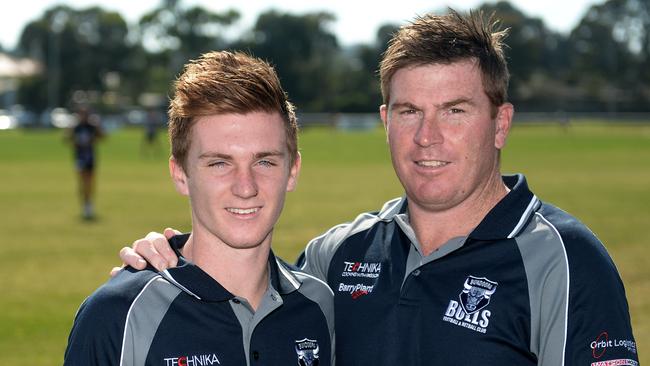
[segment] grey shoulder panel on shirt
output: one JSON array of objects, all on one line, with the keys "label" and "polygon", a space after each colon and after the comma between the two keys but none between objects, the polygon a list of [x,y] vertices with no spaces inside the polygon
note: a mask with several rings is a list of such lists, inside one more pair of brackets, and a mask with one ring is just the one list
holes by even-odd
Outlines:
[{"label": "grey shoulder panel on shirt", "polygon": [[327,280],[329,264],[338,249],[343,243],[345,239],[355,234],[368,229],[385,218],[378,215],[370,213],[363,213],[356,217],[354,221],[338,225],[332,228],[322,235],[311,240],[306,247],[304,254],[304,262],[301,266],[302,270],[311,274],[326,282]]},{"label": "grey shoulder panel on shirt", "polygon": [[526,226],[515,239],[522,257],[528,283],[531,318],[531,339],[530,349],[538,358],[539,365],[563,365],[566,345],[568,314],[568,301],[570,280],[567,254],[562,237],[554,225],[537,212]]},{"label": "grey shoulder panel on shirt", "polygon": [[121,366],[137,366],[144,365],[155,334],[170,305],[181,291],[180,289],[165,280],[159,276],[156,276],[147,283],[138,295],[132,304],[127,315],[122,346],[121,361]]},{"label": "grey shoulder panel on shirt", "polygon": [[292,273],[301,281],[301,285],[297,291],[310,300],[318,304],[327,320],[328,326],[333,333],[334,325],[334,293],[325,282],[309,274],[299,271],[293,271]]},{"label": "grey shoulder panel on shirt", "polygon": [[301,284],[297,291],[304,296],[318,305],[327,322],[330,338],[332,354],[332,364],[334,364],[335,356],[335,336],[334,313],[334,293],[325,282],[309,274],[299,271],[291,271],[301,282]]}]

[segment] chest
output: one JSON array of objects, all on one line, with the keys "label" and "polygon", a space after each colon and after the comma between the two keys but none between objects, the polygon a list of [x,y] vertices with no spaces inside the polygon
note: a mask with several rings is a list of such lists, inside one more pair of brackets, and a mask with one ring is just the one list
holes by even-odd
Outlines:
[{"label": "chest", "polygon": [[[382,249],[361,244],[343,245],[331,263],[327,279],[335,294],[338,361],[344,365],[358,364],[364,359],[370,359],[377,364],[487,364],[516,364],[520,365],[535,364],[535,357],[529,352],[530,334],[530,309],[526,275],[515,241],[469,242],[456,250],[433,259],[419,257],[407,237],[397,230],[390,240],[375,241],[374,246],[381,242]],[[376,349],[382,350],[381,354],[374,353]]]},{"label": "chest", "polygon": [[[146,349],[144,365],[184,366],[193,365],[249,365],[262,364],[266,365],[297,364],[300,359],[307,360],[321,359],[321,365],[330,365],[330,346],[328,329],[324,319],[307,306],[288,300],[280,307],[258,319],[253,313],[250,319],[244,321],[237,306],[244,306],[230,301],[215,303],[204,303],[191,298],[181,296],[170,305],[168,310],[151,336],[147,337],[150,332],[142,328],[146,323],[139,325],[137,321],[131,321],[128,332],[132,333],[131,340],[136,343],[132,348],[135,353]],[[125,358],[137,360],[142,356],[127,354]]]}]

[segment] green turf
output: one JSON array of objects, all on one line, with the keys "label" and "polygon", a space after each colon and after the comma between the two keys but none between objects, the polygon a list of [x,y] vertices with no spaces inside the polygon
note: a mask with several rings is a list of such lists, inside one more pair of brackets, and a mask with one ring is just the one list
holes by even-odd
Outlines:
[{"label": "green turf", "polygon": [[[123,130],[110,134],[100,147],[98,182],[97,221],[88,223],[80,220],[74,171],[68,146],[63,143],[61,131],[19,131],[0,131],[1,212],[0,227],[4,240],[0,253],[5,263],[0,269],[3,293],[0,299],[0,365],[60,365],[70,326],[79,303],[108,277],[109,268],[118,264],[117,250],[150,231],[170,226],[183,230],[189,230],[189,211],[185,199],[176,194],[168,177],[165,148],[156,156],[143,157],[140,153],[141,131]],[[578,216],[603,240],[617,264],[626,285],[642,365],[650,347],[650,257],[646,248],[650,238],[646,228],[650,222],[650,124],[620,125],[586,123],[572,125],[567,129],[554,125],[515,126],[503,156],[503,172],[524,172],[537,195]],[[286,208],[274,236],[275,252],[291,261],[308,240],[335,224],[352,219],[359,212],[378,209],[383,202],[402,193],[389,162],[387,147],[381,130],[349,133],[316,128],[303,131],[301,138],[303,168],[297,191],[289,195]]]}]

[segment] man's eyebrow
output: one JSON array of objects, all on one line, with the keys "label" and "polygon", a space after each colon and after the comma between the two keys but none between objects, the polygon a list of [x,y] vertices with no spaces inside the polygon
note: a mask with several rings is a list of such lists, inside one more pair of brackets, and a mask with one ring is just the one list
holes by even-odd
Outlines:
[{"label": "man's eyebrow", "polygon": [[[226,160],[232,160],[233,156],[228,154],[213,152],[208,151],[199,155],[199,159],[214,159],[214,158]],[[270,151],[266,151],[258,152],[253,154],[254,159],[259,159],[267,157],[273,157],[280,156],[280,157],[285,155],[283,151],[277,150],[272,150]]]},{"label": "man's eyebrow", "polygon": [[415,109],[420,109],[413,104],[409,102],[396,102],[391,104],[390,103],[389,108],[392,109],[402,108]]},{"label": "man's eyebrow", "polygon": [[232,160],[232,156],[231,155],[215,152],[208,151],[199,155],[199,159],[209,159],[216,158],[226,160]]},{"label": "man's eyebrow", "polygon": [[281,157],[285,155],[284,152],[277,150],[273,150],[271,151],[259,152],[254,154],[254,158],[257,159],[259,159],[267,157]]},{"label": "man's eyebrow", "polygon": [[461,97],[450,101],[442,103],[437,106],[440,109],[445,109],[461,104],[468,104],[474,107],[475,103],[471,98]]}]

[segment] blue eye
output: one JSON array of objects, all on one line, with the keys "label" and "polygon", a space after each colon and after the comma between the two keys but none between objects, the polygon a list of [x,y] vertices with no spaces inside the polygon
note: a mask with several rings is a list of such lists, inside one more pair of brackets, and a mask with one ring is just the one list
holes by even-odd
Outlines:
[{"label": "blue eye", "polygon": [[400,108],[392,112],[392,116],[395,120],[403,122],[412,122],[421,119],[423,115],[422,111],[415,108]]},{"label": "blue eye", "polygon": [[214,167],[221,168],[225,166],[226,164],[225,162],[221,161],[214,161],[216,162],[212,162],[208,163],[209,168],[210,167]]},{"label": "blue eye", "polygon": [[276,164],[268,160],[260,160],[258,163],[259,165],[267,167],[272,167],[276,165]]}]

